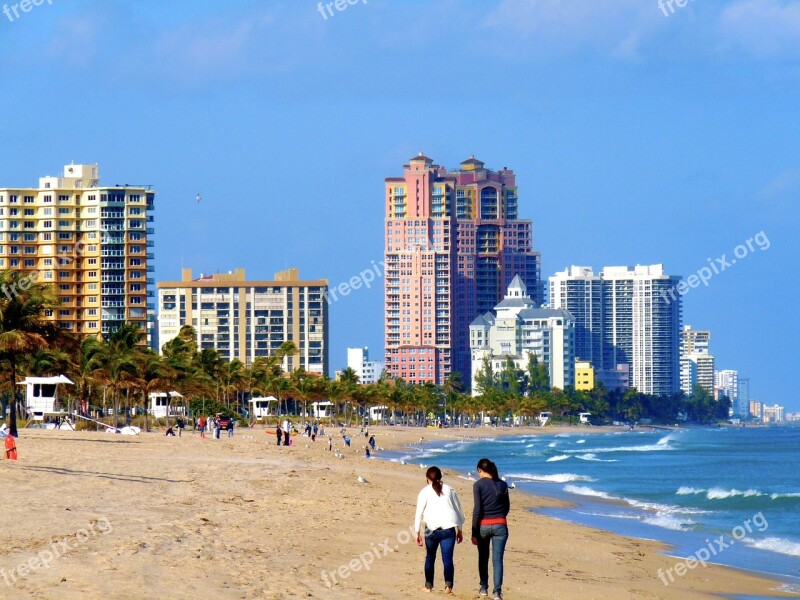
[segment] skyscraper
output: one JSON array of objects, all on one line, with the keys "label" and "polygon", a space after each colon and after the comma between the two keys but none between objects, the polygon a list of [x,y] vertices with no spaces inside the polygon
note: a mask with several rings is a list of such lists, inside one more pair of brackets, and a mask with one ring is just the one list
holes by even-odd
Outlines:
[{"label": "skyscraper", "polygon": [[148,309],[154,309],[149,273],[153,271],[152,228],[155,193],[149,185],[101,187],[98,165],[66,165],[61,176],[40,178],[38,188],[0,188],[0,269],[24,272],[41,283],[52,284],[61,305],[48,314],[61,328],[78,334],[107,335],[115,331],[124,323],[133,323],[148,332]]},{"label": "skyscraper", "polygon": [[665,275],[662,265],[629,267],[605,267],[597,277],[590,267],[573,267],[550,277],[550,304],[552,308],[564,308],[574,316],[576,327],[576,358],[590,361],[596,370],[598,381],[619,380],[620,370],[626,365],[630,375],[630,385],[645,393],[664,395],[680,390],[679,345],[682,304],[680,300],[667,302],[661,294],[662,290],[668,292],[680,281],[680,277]]},{"label": "skyscraper", "polygon": [[688,395],[692,393],[694,386],[699,384],[710,393],[713,393],[715,384],[714,373],[715,360],[709,349],[709,345],[711,333],[707,330],[693,330],[690,325],[685,325],[681,333],[681,355],[680,359],[681,379],[681,390]]},{"label": "skyscraper", "polygon": [[602,280],[600,276],[594,275],[590,267],[573,266],[549,277],[549,305],[554,308],[561,308],[568,311],[573,316],[575,323],[575,352],[576,360],[590,362],[594,369],[603,369],[603,309]]},{"label": "skyscraper", "polygon": [[454,371],[460,372],[465,383],[469,381],[471,366],[469,343],[469,325],[478,314],[491,310],[502,298],[510,281],[517,274],[528,284],[534,303],[541,306],[542,298],[540,255],[533,251],[532,222],[518,219],[518,199],[514,172],[508,169],[493,171],[473,157],[461,163],[460,168],[451,172],[420,153],[404,166],[404,176],[386,179],[385,309],[386,368],[390,375],[418,383],[428,381],[441,383]]}]

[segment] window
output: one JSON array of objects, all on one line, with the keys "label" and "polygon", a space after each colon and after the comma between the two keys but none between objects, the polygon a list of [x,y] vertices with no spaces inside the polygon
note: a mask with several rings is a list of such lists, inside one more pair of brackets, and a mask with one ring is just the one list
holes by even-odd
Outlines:
[{"label": "window", "polygon": [[32,204],[36,201],[35,200],[34,196],[25,196],[24,199],[24,203],[27,204]]},{"label": "window", "polygon": [[59,215],[70,215],[70,213],[71,209],[66,207],[62,207],[60,208],[59,209]]},{"label": "window", "polygon": [[24,216],[35,216],[35,210],[31,208],[25,208],[24,211]]},{"label": "window", "polygon": [[59,195],[58,199],[60,203],[61,202],[65,202],[69,201],[69,196],[67,195]]},{"label": "window", "polygon": [[133,292],[140,292],[142,288],[141,284],[137,283],[135,283],[130,285],[130,291]]},{"label": "window", "polygon": [[140,258],[131,258],[129,263],[131,267],[132,266],[141,266],[142,263]]},{"label": "window", "polygon": [[24,260],[24,267],[28,268],[32,268],[35,267],[35,260],[31,259],[28,259]]}]

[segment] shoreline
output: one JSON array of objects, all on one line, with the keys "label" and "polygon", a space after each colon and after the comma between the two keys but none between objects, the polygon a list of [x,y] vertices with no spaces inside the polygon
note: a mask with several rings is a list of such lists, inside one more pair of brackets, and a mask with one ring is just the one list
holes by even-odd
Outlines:
[{"label": "shoreline", "polygon": [[[587,435],[615,432],[626,432],[630,429],[625,426],[596,426],[590,427],[579,425],[556,425],[544,427],[513,427],[509,426],[468,428],[469,432],[492,431],[486,435],[473,434],[462,436],[452,435],[448,438],[463,441],[483,440],[488,441],[502,437],[509,437],[537,435],[555,435],[562,433]],[[541,510],[551,508],[570,509],[581,505],[575,502],[529,491],[516,490],[517,494],[537,504],[528,509],[533,513],[553,520],[608,533],[612,535],[655,543],[663,547],[659,554],[669,559],[673,559],[677,562],[682,562],[685,557],[670,553],[678,547],[671,542],[652,538],[632,535],[548,514]],[[746,568],[708,560],[707,564],[720,568],[732,570],[761,579],[769,581],[778,586],[790,586],[793,590],[786,593],[791,597],[800,597],[800,578],[778,573]],[[684,429],[679,426],[648,426],[636,428],[639,430],[647,429],[673,431]],[[763,597],[786,597],[779,594],[780,589],[773,589],[771,594]],[[467,473],[461,473],[448,467],[445,471],[454,471],[462,480]],[[403,446],[402,450],[411,449],[418,450],[414,443]],[[445,441],[440,439],[430,439],[423,443]],[[727,593],[716,597],[731,597]],[[422,428],[407,428],[411,431]]]},{"label": "shoreline", "polygon": [[[328,452],[326,437],[313,442],[298,435],[292,447],[279,447],[262,427],[238,429],[233,438],[203,439],[187,429],[182,438],[167,438],[158,433],[129,436],[89,432],[21,430],[18,462],[5,461],[1,468],[6,490],[13,490],[13,508],[0,514],[5,541],[0,552],[0,569],[17,577],[9,583],[15,597],[72,599],[92,597],[137,598],[162,595],[166,586],[176,598],[413,598],[421,589],[424,552],[409,539],[417,493],[426,484],[418,466],[363,458],[365,439],[358,436],[358,428],[347,429],[354,446],[345,449],[337,434],[332,439],[341,459]],[[620,535],[547,517],[528,509],[552,505],[546,498],[524,494],[512,502],[511,537],[506,556],[506,596],[510,598],[650,598],[654,599],[715,598],[727,595],[798,597],[775,590],[781,583],[719,565],[695,570],[666,587],[659,581],[656,570],[674,565],[675,560],[662,554],[665,544]],[[499,428],[458,431],[388,427],[370,429],[383,451],[404,449],[419,439],[446,441],[554,432],[555,428]],[[456,548],[455,598],[474,598],[477,588],[476,550],[468,542]],[[20,576],[17,570],[64,540],[76,539],[84,529],[90,537],[49,562]],[[470,513],[471,484],[447,468],[444,474]],[[103,533],[91,528],[107,521],[111,530]],[[436,591],[442,592],[441,569],[437,569]]]}]

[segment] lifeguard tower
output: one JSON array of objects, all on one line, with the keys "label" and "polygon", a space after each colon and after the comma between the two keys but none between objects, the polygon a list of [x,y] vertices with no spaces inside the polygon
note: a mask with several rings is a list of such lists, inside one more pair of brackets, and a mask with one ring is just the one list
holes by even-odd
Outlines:
[{"label": "lifeguard tower", "polygon": [[149,411],[152,416],[156,418],[166,418],[168,409],[170,418],[185,417],[185,406],[173,405],[173,401],[177,398],[182,399],[182,395],[175,390],[170,392],[151,392],[149,395],[150,403],[150,407]]},{"label": "lifeguard tower", "polygon": [[62,375],[50,377],[27,377],[17,385],[26,385],[26,410],[29,420],[44,421],[45,417],[52,416],[60,417],[68,414],[58,399],[58,386],[62,384],[75,385],[72,381]]},{"label": "lifeguard tower", "polygon": [[312,414],[313,418],[318,419],[326,419],[331,417],[332,402],[328,401],[322,401],[318,402],[312,402]]},{"label": "lifeguard tower", "polygon": [[257,397],[251,398],[249,402],[251,409],[251,413],[254,418],[259,419],[272,416],[276,416],[278,413],[277,405],[278,401],[274,396],[270,396],[266,397]]}]

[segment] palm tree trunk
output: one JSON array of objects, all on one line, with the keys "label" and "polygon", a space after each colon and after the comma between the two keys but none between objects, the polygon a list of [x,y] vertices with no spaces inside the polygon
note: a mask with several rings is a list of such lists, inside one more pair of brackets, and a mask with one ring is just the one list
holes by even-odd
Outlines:
[{"label": "palm tree trunk", "polygon": [[14,354],[10,352],[9,356],[10,370],[11,400],[9,420],[9,436],[18,437],[17,425],[16,404],[16,358]]}]

